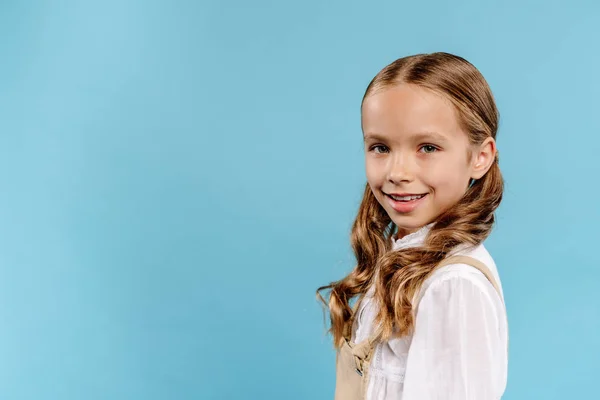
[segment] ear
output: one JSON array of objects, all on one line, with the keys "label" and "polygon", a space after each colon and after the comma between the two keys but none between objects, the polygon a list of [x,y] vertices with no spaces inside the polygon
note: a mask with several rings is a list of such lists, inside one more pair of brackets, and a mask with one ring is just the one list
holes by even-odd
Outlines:
[{"label": "ear", "polygon": [[489,170],[496,158],[497,150],[495,140],[491,137],[487,137],[481,145],[478,146],[473,150],[471,178],[475,179],[479,179],[484,176],[487,171]]}]

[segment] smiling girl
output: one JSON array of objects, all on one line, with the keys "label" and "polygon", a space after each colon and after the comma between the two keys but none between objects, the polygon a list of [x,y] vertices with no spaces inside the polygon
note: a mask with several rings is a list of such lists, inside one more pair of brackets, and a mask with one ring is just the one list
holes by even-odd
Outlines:
[{"label": "smiling girl", "polygon": [[506,388],[508,358],[508,327],[501,283],[495,263],[483,244],[493,228],[494,214],[502,199],[503,183],[495,140],[499,116],[490,88],[481,73],[465,59],[445,52],[404,57],[393,62],[377,74],[366,89],[361,108],[367,183],[357,216],[352,228],[351,242],[358,263],[345,278],[318,289],[328,291],[328,301],[319,296],[328,307],[332,333],[337,350],[335,399],[353,399],[383,400],[468,399],[499,399]]}]

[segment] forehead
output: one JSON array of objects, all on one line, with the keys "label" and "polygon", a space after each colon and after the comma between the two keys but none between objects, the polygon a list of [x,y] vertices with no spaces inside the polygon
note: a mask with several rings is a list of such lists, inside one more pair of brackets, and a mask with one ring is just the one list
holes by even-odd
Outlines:
[{"label": "forehead", "polygon": [[392,138],[406,137],[428,133],[435,133],[449,139],[465,136],[461,129],[455,108],[450,101],[441,95],[430,90],[411,84],[400,84],[377,92],[367,97],[363,103],[362,112],[362,126],[365,137],[374,135]]}]

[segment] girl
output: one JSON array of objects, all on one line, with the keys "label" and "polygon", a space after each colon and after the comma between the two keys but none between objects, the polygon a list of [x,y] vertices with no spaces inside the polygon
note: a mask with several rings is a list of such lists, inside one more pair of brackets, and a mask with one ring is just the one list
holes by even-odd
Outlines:
[{"label": "girl", "polygon": [[[351,242],[357,261],[355,268],[345,278],[318,289],[318,297],[329,307],[332,333],[337,350],[335,399],[401,400],[452,399],[499,399],[505,390],[507,375],[508,328],[502,290],[496,266],[483,244],[492,230],[494,214],[502,199],[503,185],[495,141],[499,116],[490,88],[478,70],[463,58],[446,53],[416,55],[398,59],[379,72],[367,87],[361,107],[367,183],[357,217],[352,227]],[[322,290],[329,290],[328,302],[319,294]]]}]

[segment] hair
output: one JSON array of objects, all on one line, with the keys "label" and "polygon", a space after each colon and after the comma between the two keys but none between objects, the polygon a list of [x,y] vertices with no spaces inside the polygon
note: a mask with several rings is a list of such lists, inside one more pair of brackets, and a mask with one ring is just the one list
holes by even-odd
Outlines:
[{"label": "hair", "polygon": [[[460,200],[437,217],[421,246],[392,251],[392,237],[395,226],[366,183],[359,209],[351,230],[351,244],[357,263],[351,272],[342,279],[316,289],[318,298],[329,308],[330,328],[336,348],[341,346],[353,323],[353,310],[349,302],[354,299],[360,302],[371,285],[375,285],[374,297],[379,306],[376,320],[376,338],[383,340],[412,333],[414,328],[413,296],[417,294],[423,283],[436,266],[441,261],[456,247],[464,244],[476,246],[484,241],[490,234],[495,221],[494,213],[502,199],[504,183],[499,166],[498,153],[488,171],[471,185]],[[467,133],[471,145],[480,145],[488,137],[496,138],[499,120],[499,114],[490,87],[480,72],[464,58],[444,52],[418,54],[398,59],[385,67],[369,83],[361,103],[361,109],[366,98],[379,91],[401,84],[412,84],[441,94],[454,105],[462,129]],[[328,302],[319,294],[325,290],[329,291]]]}]

